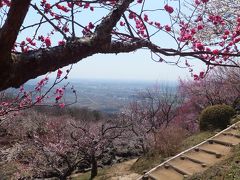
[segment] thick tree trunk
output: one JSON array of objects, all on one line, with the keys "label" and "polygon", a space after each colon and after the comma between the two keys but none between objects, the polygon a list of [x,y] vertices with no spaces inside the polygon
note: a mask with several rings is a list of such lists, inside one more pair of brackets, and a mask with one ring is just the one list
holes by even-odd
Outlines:
[{"label": "thick tree trunk", "polygon": [[59,177],[59,180],[67,180],[67,177],[63,176]]},{"label": "thick tree trunk", "polygon": [[[31,1],[32,0],[12,0],[11,2],[11,6],[8,12],[7,17],[7,18],[4,24],[0,29],[0,67],[1,67],[1,64],[7,64],[8,59],[10,58],[11,52],[12,49],[16,40],[21,26],[25,18],[29,8]],[[2,69],[0,68],[0,69],[1,71]]]},{"label": "thick tree trunk", "polygon": [[92,165],[91,174],[90,180],[91,180],[95,177],[96,177],[98,172],[97,161],[95,155],[92,155],[91,164]]}]

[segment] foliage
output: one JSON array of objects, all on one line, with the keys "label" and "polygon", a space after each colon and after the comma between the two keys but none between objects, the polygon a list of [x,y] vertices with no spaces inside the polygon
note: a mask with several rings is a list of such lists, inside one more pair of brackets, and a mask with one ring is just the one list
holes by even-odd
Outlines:
[{"label": "foliage", "polygon": [[185,128],[190,130],[193,132],[199,129],[199,125],[198,118],[202,110],[209,106],[220,104],[224,104],[236,107],[240,97],[240,79],[239,75],[240,73],[238,68],[228,68],[218,67],[209,73],[205,78],[198,81],[188,80],[180,80],[179,85],[179,92],[184,99],[184,101],[180,107],[180,116],[177,116],[178,122],[182,122],[182,126],[185,126]]},{"label": "foliage", "polygon": [[88,108],[81,108],[74,106],[68,106],[64,108],[63,108],[56,106],[35,106],[34,109],[35,111],[46,114],[48,116],[61,116],[68,115],[75,119],[78,119],[84,121],[84,120],[93,121],[98,121],[109,117],[107,117],[108,115],[102,112],[96,110],[92,110]]},{"label": "foliage", "polygon": [[231,123],[232,124],[234,124],[240,121],[240,115],[236,115],[236,117],[232,118]]},{"label": "foliage", "polygon": [[[173,156],[177,152],[183,141],[188,135],[188,132],[182,128],[177,125],[172,125],[167,128],[161,129],[159,129],[154,135],[154,141],[151,141],[155,144],[150,148],[151,152],[160,154],[163,158]],[[181,137],[180,135],[181,133]]]},{"label": "foliage", "polygon": [[203,79],[198,81],[184,80],[180,80],[180,92],[195,109],[199,112],[208,106],[212,105],[221,104],[226,104],[232,106],[236,104],[239,100],[240,96],[239,97],[240,88],[239,83],[240,85],[239,69],[235,68],[221,68],[219,67],[212,71]]},{"label": "foliage", "polygon": [[[146,154],[138,159],[134,164],[131,169],[136,172],[142,174],[144,170],[149,170],[160,163],[166,158],[175,155],[178,151],[182,144],[184,139],[187,137],[187,132],[183,129],[180,127],[175,126],[171,126],[163,129],[159,129],[154,135],[155,140],[150,141],[154,144],[150,147],[150,151]],[[178,135],[181,134],[181,136]]]},{"label": "foliage", "polygon": [[138,99],[132,102],[123,112],[123,117],[130,125],[129,130],[132,134],[132,136],[136,137],[137,143],[141,147],[144,154],[148,153],[152,147],[154,150],[159,142],[157,136],[160,136],[160,131],[164,131],[168,126],[170,126],[174,119],[179,113],[178,108],[182,101],[182,99],[178,94],[168,87],[161,88],[157,86],[152,89],[148,89],[140,93]]},{"label": "foliage", "polygon": [[205,130],[218,129],[218,128],[223,129],[227,127],[230,123],[231,118],[232,118],[235,113],[235,111],[231,106],[225,105],[213,105],[215,106],[210,106],[203,110],[200,116],[200,128],[201,130]]},{"label": "foliage", "polygon": [[[58,70],[57,75],[57,76],[53,82],[51,82],[47,76],[42,79],[38,82],[37,83],[33,89],[29,89],[22,86],[18,89],[13,89],[6,92],[4,91],[0,92],[0,123],[6,119],[17,115],[19,111],[27,109],[37,105],[48,106],[63,108],[66,105],[70,105],[77,102],[77,96],[76,92],[73,87],[74,86],[70,87],[70,83],[65,84],[67,85],[61,85],[62,81],[68,76],[69,72],[68,70],[63,76],[61,70]],[[66,92],[71,92],[74,94],[75,98],[74,102],[70,102],[66,101],[63,97],[65,96]]]},{"label": "foliage", "polygon": [[17,169],[13,163],[8,163],[4,164],[0,164],[0,176],[2,179],[3,180],[11,179],[12,175],[17,171]]},{"label": "foliage", "polygon": [[[196,10],[200,12],[198,13],[202,13],[204,11],[203,10],[207,13],[205,14],[213,15],[217,15],[223,18],[224,19],[228,19],[229,23],[225,24],[225,29],[227,29],[231,31],[234,31],[234,26],[232,25],[237,23],[236,21],[239,14],[238,11],[238,9],[240,1],[238,0],[233,0],[235,1],[229,0],[225,0],[221,1],[215,0],[210,0],[205,8],[206,9],[202,9],[200,8]],[[202,31],[203,32],[198,32],[198,36],[203,40],[207,41],[211,41],[212,38],[216,38],[219,37],[219,32],[223,31],[220,28],[219,30],[219,26],[212,25],[211,23],[208,23]]]},{"label": "foliage", "polygon": [[[97,121],[91,117],[95,117],[95,112],[88,111],[89,114],[93,113],[93,116],[82,116],[83,119],[75,119],[67,115],[53,116],[33,111],[29,112],[24,112],[20,115],[14,118],[14,125],[9,120],[1,124],[3,129],[4,127],[11,138],[12,136],[15,141],[10,143],[6,147],[1,145],[0,153],[1,155],[1,163],[14,163],[15,159],[23,166],[18,166],[21,172],[25,171],[34,178],[45,178],[56,177],[62,179],[66,179],[71,173],[79,168],[81,170],[91,167],[92,170],[91,175],[92,179],[97,174],[98,162],[107,148],[112,147],[113,141],[120,137],[126,125],[119,120],[103,119]],[[19,177],[26,177],[23,173],[19,173]],[[7,138],[7,141],[11,141],[9,137],[5,136],[2,138]]]}]

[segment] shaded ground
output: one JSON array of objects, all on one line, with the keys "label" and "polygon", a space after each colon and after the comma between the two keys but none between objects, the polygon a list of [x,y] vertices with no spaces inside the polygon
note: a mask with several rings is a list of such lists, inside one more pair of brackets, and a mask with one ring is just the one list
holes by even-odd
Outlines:
[{"label": "shaded ground", "polygon": [[[135,173],[130,169],[132,165],[136,162],[137,159],[133,159],[117,164],[115,164],[112,166],[103,170],[99,170],[99,175],[94,179],[97,180],[107,180],[105,179],[112,180],[131,180],[136,179],[141,176],[140,175],[136,173]],[[87,180],[89,177],[89,173],[85,173],[83,174],[76,174],[72,176],[73,180]]]}]

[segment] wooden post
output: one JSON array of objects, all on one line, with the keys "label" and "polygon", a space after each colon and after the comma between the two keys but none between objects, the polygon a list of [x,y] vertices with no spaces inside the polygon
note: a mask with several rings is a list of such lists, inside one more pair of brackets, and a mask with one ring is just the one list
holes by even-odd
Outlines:
[{"label": "wooden post", "polygon": [[149,178],[147,177],[150,177],[146,174],[144,174],[142,178],[142,180],[149,180]]}]

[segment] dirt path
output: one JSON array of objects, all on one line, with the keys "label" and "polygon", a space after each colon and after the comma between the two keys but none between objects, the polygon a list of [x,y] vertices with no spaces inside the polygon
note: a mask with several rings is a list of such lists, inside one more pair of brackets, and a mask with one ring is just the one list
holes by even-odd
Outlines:
[{"label": "dirt path", "polygon": [[[140,178],[141,175],[133,172],[130,169],[134,163],[135,163],[137,159],[132,159],[118,164],[114,164],[113,166],[106,168],[104,168],[104,172],[102,176],[100,172],[99,175],[93,180],[132,180]],[[79,173],[71,176],[72,179],[77,180],[85,180],[89,179],[89,174],[86,176],[84,176],[84,173]]]},{"label": "dirt path", "polygon": [[95,179],[98,180],[105,179],[112,180],[131,180],[136,179],[140,177],[140,175],[136,173],[134,173],[130,170],[131,166],[135,163],[137,159],[133,159],[122,163],[116,164],[111,167],[107,170],[105,175],[103,176],[105,177],[99,177]]},{"label": "dirt path", "polygon": [[[229,156],[231,152],[232,147],[240,143],[240,121],[214,136],[196,146],[193,147],[183,152],[164,162],[151,170],[145,174],[145,180],[182,180],[186,177],[188,177],[196,173],[203,172],[209,167],[221,161]],[[139,180],[143,178],[140,176]]]}]

